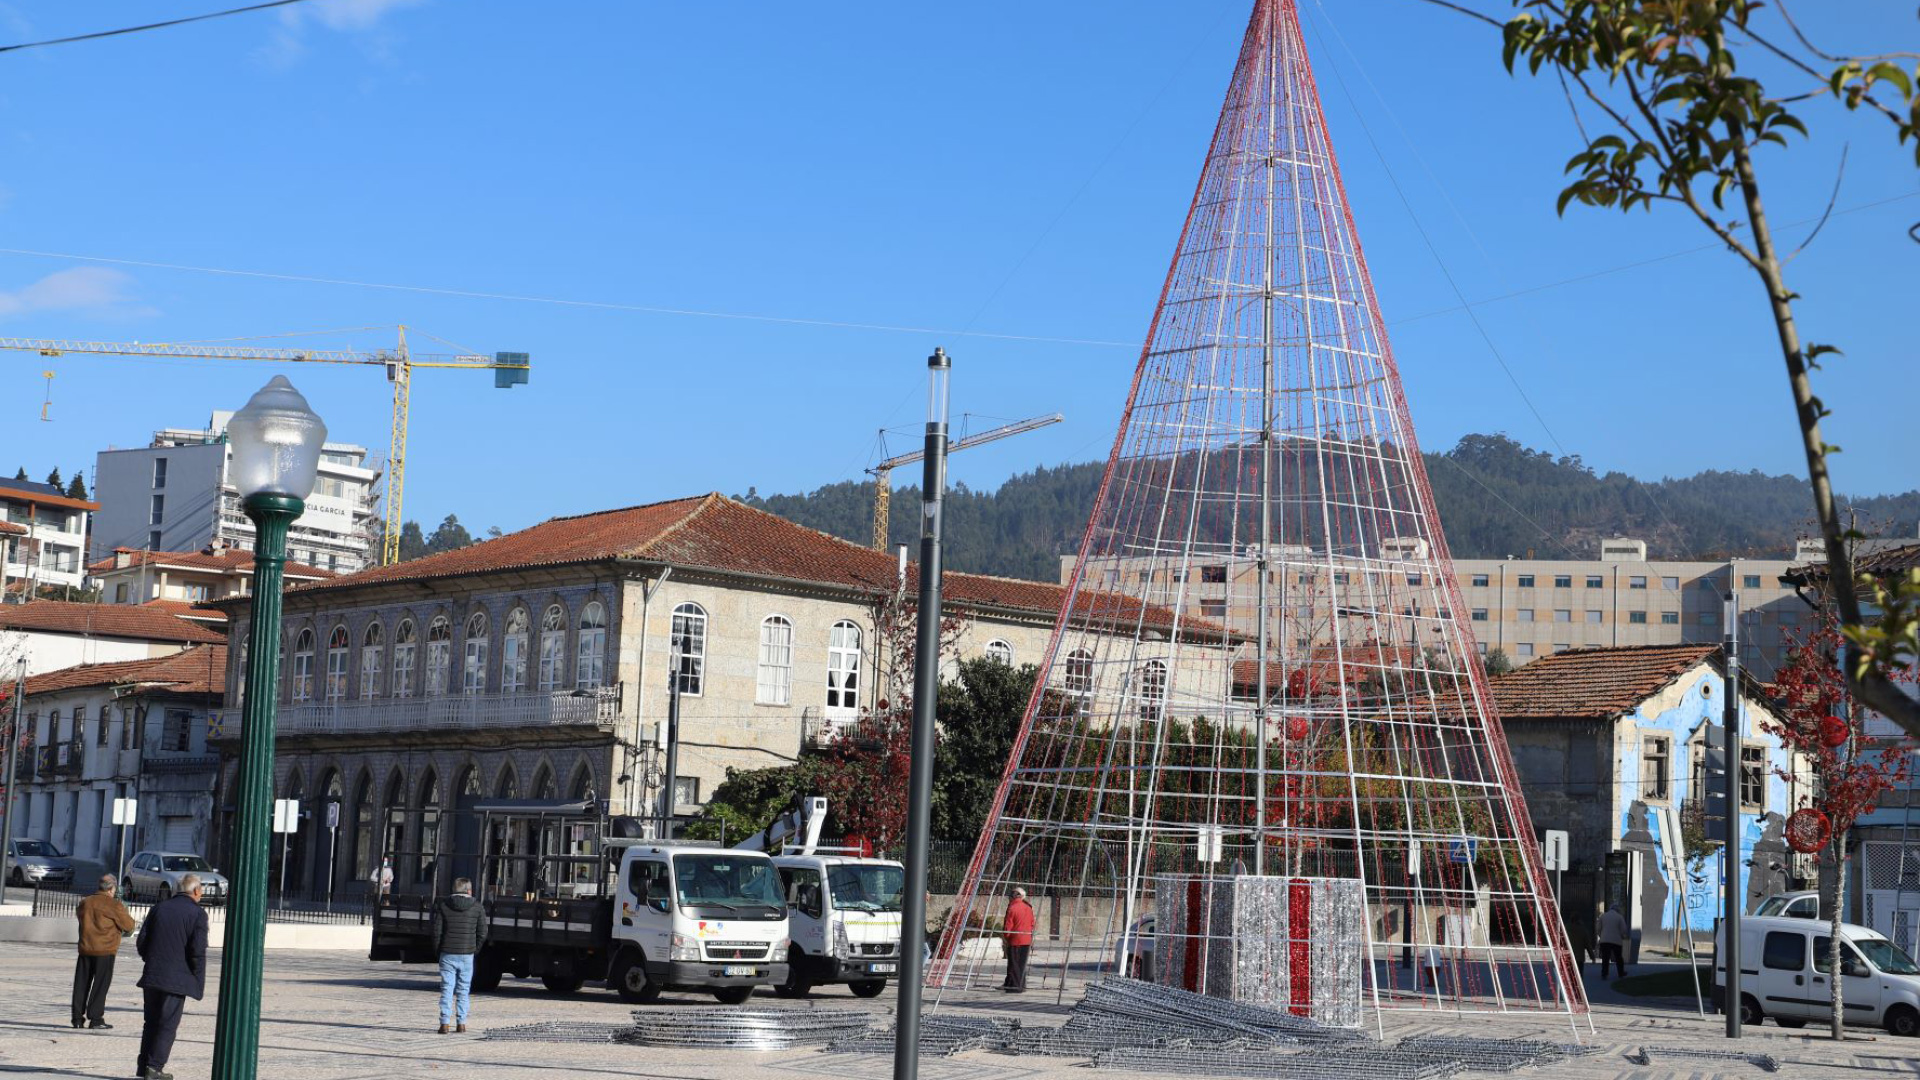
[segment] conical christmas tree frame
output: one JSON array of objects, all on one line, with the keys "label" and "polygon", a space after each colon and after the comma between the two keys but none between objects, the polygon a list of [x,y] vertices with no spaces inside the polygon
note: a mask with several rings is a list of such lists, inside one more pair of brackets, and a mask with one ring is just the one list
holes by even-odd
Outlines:
[{"label": "conical christmas tree frame", "polygon": [[1450,558],[1331,146],[1293,0],[1258,0],[1151,329],[1057,626],[932,974],[938,986],[981,985],[1000,976],[1000,950],[962,943],[967,932],[996,925],[1014,888],[1023,886],[1041,908],[1032,977],[1050,989],[1113,966],[1137,948],[1127,929],[1152,909],[1157,874],[1358,877],[1366,896],[1364,996],[1377,1008],[1585,1010],[1584,1000],[1452,572]]}]

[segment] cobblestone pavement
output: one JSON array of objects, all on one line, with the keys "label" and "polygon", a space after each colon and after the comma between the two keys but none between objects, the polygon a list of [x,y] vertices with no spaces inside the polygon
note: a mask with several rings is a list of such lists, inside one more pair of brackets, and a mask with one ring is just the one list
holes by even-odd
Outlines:
[{"label": "cobblestone pavement", "polygon": [[[476,996],[470,1035],[439,1036],[437,1028],[437,980],[428,968],[374,965],[355,955],[278,953],[267,958],[260,1076],[273,1080],[491,1080],[509,1077],[658,1077],[664,1080],[728,1080],[749,1076],[880,1080],[890,1075],[890,1059],[882,1055],[831,1055],[812,1050],[770,1053],[713,1050],[673,1051],[622,1045],[525,1043],[480,1039],[487,1028],[547,1020],[623,1023],[633,1008],[596,988],[567,999],[553,998],[534,980],[507,980],[499,992]],[[107,1015],[111,1032],[76,1031],[67,1026],[73,947],[0,943],[0,1077],[124,1077],[132,1074],[140,1027],[137,959],[128,948],[122,955]],[[1721,1019],[1696,1016],[1692,1002],[1612,1000],[1598,987],[1592,1034],[1579,1021],[1580,1040],[1600,1046],[1600,1053],[1529,1073],[1551,1080],[1706,1080],[1767,1075],[1751,1065],[1710,1061],[1634,1064],[1627,1056],[1645,1045],[1725,1050]],[[1772,1055],[1782,1063],[1778,1076],[1861,1080],[1920,1076],[1920,1042],[1863,1030],[1843,1044],[1769,1025],[1750,1030],[1739,1049]],[[1396,1012],[1387,1018],[1387,1038],[1432,1033],[1570,1040],[1576,1032],[1565,1016],[1498,1017]],[[978,1052],[923,1063],[925,1080],[1008,1080],[1090,1076],[1085,1061],[1020,1057]],[[948,992],[940,1007],[956,1015],[1017,1017],[1024,1025],[1059,1023],[1069,1008],[1043,989],[1017,999],[986,992]],[[215,993],[206,1000],[189,1004],[169,1070],[186,1080],[209,1074]],[[837,987],[815,994],[817,1005],[891,1013],[892,995],[861,1002]],[[668,994],[654,1010],[714,1004],[710,997]],[[762,995],[755,1006],[794,1006]]]}]

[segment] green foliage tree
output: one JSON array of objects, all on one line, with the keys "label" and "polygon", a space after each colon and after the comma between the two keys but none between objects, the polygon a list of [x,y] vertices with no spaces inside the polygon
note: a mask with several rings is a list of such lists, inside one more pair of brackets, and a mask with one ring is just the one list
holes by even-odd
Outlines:
[{"label": "green foliage tree", "polygon": [[65,492],[68,497],[84,501],[88,499],[88,491],[84,479],[82,471],[77,469]]},{"label": "green foliage tree", "polygon": [[429,553],[426,540],[418,522],[409,520],[403,523],[398,546],[398,560],[404,562],[419,558]]},{"label": "green foliage tree", "polygon": [[17,469],[14,479],[17,481],[28,481],[29,479],[26,469],[22,466]]},{"label": "green foliage tree", "polygon": [[936,807],[931,831],[935,840],[969,842],[977,840],[1007,764],[1039,670],[1034,665],[1015,667],[992,659],[978,658],[961,662],[957,678],[940,686],[938,716],[942,734],[935,760]]},{"label": "green foliage tree", "polygon": [[425,541],[426,554],[436,554],[469,546],[475,541],[468,531],[458,520],[456,515],[450,513]]},{"label": "green foliage tree", "polygon": [[56,466],[48,475],[44,481],[47,485],[57,490],[64,490],[65,484],[59,471]]},{"label": "green foliage tree", "polygon": [[1487,675],[1492,676],[1504,675],[1512,671],[1514,666],[1510,658],[1502,648],[1496,647],[1488,651],[1483,658],[1483,667]]},{"label": "green foliage tree", "polygon": [[[1795,136],[1808,136],[1801,105],[1823,97],[1886,122],[1899,145],[1913,140],[1916,165],[1920,163],[1920,71],[1920,51],[1845,56],[1817,48],[1793,20],[1783,0],[1772,5],[1789,39],[1760,24],[1760,0],[1512,0],[1519,13],[1502,25],[1505,66],[1553,74],[1591,108],[1584,114],[1568,93],[1583,147],[1566,164],[1569,181],[1558,197],[1560,211],[1573,204],[1625,211],[1665,206],[1686,213],[1752,271],[1766,299],[1799,426],[1817,522],[1832,573],[1831,596],[1847,642],[1844,660],[1850,693],[1920,737],[1920,702],[1904,694],[1890,676],[1920,659],[1920,603],[1920,581],[1891,583],[1881,617],[1870,623],[1865,616],[1840,505],[1832,487],[1828,458],[1840,449],[1825,441],[1820,423],[1831,413],[1813,392],[1812,375],[1839,348],[1803,339],[1785,267],[1794,254],[1782,251],[1762,199],[1762,153],[1772,169]],[[1794,73],[1772,91],[1741,62],[1749,44],[1785,61]]]}]

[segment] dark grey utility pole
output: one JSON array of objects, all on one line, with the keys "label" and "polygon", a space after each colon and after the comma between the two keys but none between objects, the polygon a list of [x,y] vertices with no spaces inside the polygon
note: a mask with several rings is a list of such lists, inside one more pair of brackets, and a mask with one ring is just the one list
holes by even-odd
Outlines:
[{"label": "dark grey utility pole", "polygon": [[683,650],[677,643],[672,651],[668,705],[665,737],[665,772],[660,833],[662,839],[674,839],[677,807],[677,773],[682,671],[685,660]]},{"label": "dark grey utility pole", "polygon": [[4,784],[6,793],[4,805],[0,805],[0,898],[4,897],[4,884],[11,878],[12,840],[15,829],[14,810],[17,781],[16,749],[20,739],[24,705],[24,684],[27,672],[28,660],[23,656],[19,659],[12,702],[11,721],[7,729],[7,739],[4,757]]},{"label": "dark grey utility pole", "polygon": [[1725,680],[1723,712],[1726,814],[1724,884],[1724,962],[1727,970],[1725,1000],[1726,1035],[1729,1039],[1742,1036],[1740,950],[1740,917],[1744,890],[1740,875],[1740,784],[1742,771],[1738,613],[1738,598],[1730,570],[1725,611]]},{"label": "dark grey utility pole", "polygon": [[929,403],[922,488],[923,508],[919,569],[914,690],[911,737],[907,846],[905,854],[906,885],[901,946],[899,992],[893,1077],[897,1080],[917,1080],[926,926],[929,838],[941,619],[941,536],[950,358],[938,347],[929,359]]}]

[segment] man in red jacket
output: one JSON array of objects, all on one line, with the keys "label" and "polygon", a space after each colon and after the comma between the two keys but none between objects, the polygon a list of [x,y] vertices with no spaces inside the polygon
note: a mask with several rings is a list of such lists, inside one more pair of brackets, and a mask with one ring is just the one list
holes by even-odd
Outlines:
[{"label": "man in red jacket", "polygon": [[1035,921],[1034,911],[1026,898],[1026,890],[1015,887],[1004,917],[1004,936],[1008,966],[1004,990],[1011,993],[1022,993],[1026,990],[1025,979],[1026,967],[1032,944]]}]

